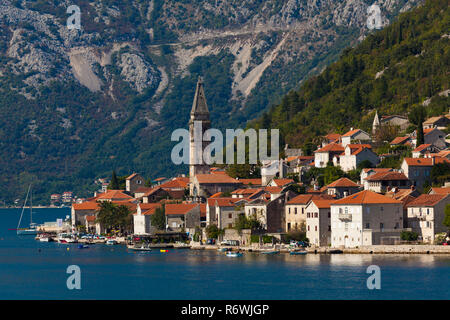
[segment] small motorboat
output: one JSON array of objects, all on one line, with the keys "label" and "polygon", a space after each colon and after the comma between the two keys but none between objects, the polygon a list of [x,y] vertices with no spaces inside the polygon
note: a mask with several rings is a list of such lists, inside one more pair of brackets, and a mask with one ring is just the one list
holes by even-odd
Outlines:
[{"label": "small motorboat", "polygon": [[218,252],[226,252],[231,251],[231,248],[220,248],[219,247]]},{"label": "small motorboat", "polygon": [[53,240],[53,238],[47,235],[43,235],[39,236],[39,241],[42,242],[52,242]]},{"label": "small motorboat", "polygon": [[263,254],[271,255],[278,254],[281,252],[278,250],[269,250],[265,251],[261,251],[262,255]]},{"label": "small motorboat", "polygon": [[306,255],[307,253],[307,251],[303,250],[292,250],[288,253],[291,255]]},{"label": "small motorboat", "polygon": [[162,253],[168,253],[169,251],[170,250],[162,249],[159,251]]},{"label": "small motorboat", "polygon": [[78,249],[87,249],[90,247],[87,245],[80,244],[79,246],[78,244]]},{"label": "small motorboat", "polygon": [[106,241],[106,245],[116,245],[119,243],[115,240],[113,239],[109,239]]},{"label": "small motorboat", "polygon": [[342,254],[343,252],[343,251],[338,249],[334,249],[327,252],[330,254]]},{"label": "small motorboat", "polygon": [[239,252],[227,252],[226,255],[228,257],[242,257],[243,255],[243,253]]}]

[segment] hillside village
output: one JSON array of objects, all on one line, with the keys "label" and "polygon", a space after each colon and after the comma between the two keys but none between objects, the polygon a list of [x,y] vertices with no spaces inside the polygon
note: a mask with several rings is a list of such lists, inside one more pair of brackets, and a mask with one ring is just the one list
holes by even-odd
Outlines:
[{"label": "hillside village", "polygon": [[[306,239],[314,246],[324,246],[354,248],[373,245],[402,243],[410,234],[415,241],[434,244],[445,239],[448,229],[444,224],[445,210],[450,206],[450,186],[449,179],[450,157],[449,140],[444,131],[450,123],[450,114],[426,120],[423,124],[423,144],[418,145],[417,130],[407,135],[397,137],[390,142],[390,151],[379,155],[374,147],[374,137],[384,126],[396,126],[403,130],[409,126],[408,118],[400,115],[380,116],[376,113],[371,134],[355,127],[344,134],[330,133],[324,137],[312,156],[306,156],[301,149],[285,148],[282,159],[265,163],[260,167],[261,177],[248,179],[231,177],[224,166],[190,165],[189,177],[184,175],[153,180],[151,186],[146,186],[146,179],[138,173],[133,173],[125,179],[125,187],[122,191],[108,188],[106,182],[102,181],[103,190],[91,198],[72,203],[72,230],[100,234],[105,234],[113,232],[98,216],[107,203],[127,208],[132,220],[128,227],[120,231],[124,234],[151,240],[171,236],[197,243],[210,243],[224,241],[245,246],[269,238],[271,242]],[[209,116],[203,82],[199,79],[192,108],[190,126],[196,121],[201,121],[206,128],[210,127]],[[402,154],[401,168],[382,167],[395,154]],[[164,216],[163,227],[155,225],[153,217],[158,214]],[[312,174],[321,170],[332,172],[325,178]],[[196,151],[191,144],[191,153]]]}]

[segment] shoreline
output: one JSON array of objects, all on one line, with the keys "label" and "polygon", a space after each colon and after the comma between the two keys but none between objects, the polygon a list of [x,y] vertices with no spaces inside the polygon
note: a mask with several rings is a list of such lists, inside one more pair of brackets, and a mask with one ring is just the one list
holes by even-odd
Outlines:
[{"label": "shoreline", "polygon": [[[436,245],[377,245],[373,246],[358,248],[333,248],[327,247],[309,248],[305,248],[308,254],[384,254],[388,255],[395,254],[431,254],[450,255],[450,246]],[[289,250],[285,248],[278,249],[272,248],[237,247],[225,247],[206,245],[194,245],[189,249],[194,250],[216,250],[220,248],[231,248],[232,251],[242,251],[259,253],[270,250],[278,251],[281,253],[289,253]]]}]

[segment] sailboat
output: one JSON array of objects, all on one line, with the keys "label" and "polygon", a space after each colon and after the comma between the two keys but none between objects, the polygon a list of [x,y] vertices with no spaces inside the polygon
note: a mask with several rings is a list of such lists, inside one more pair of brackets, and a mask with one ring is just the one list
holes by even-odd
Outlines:
[{"label": "sailboat", "polygon": [[[37,233],[37,224],[32,222],[32,192],[30,195],[31,188],[31,184],[30,184],[25,200],[20,217],[17,228],[17,235],[36,235]],[[30,196],[30,224],[29,228],[20,228],[21,221],[23,216],[28,198],[29,194]]]}]

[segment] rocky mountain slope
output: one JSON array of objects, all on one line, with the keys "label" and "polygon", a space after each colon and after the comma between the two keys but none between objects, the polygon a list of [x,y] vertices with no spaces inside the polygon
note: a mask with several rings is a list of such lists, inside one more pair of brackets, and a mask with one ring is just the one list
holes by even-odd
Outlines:
[{"label": "rocky mountain slope", "polygon": [[196,78],[203,74],[214,126],[219,128],[243,126],[249,120],[253,119],[312,74],[317,73],[337,58],[342,49],[363,39],[367,33],[368,7],[374,3],[380,5],[383,25],[387,25],[397,14],[419,4],[420,0],[339,1],[335,0],[214,0],[179,1],[145,0],[118,1],[114,0],[77,1],[81,15],[81,30],[69,29],[66,22],[72,14],[66,12],[72,1],[20,1],[0,0],[0,171],[0,200],[18,197],[28,182],[33,180],[38,186],[36,192],[43,195],[68,189],[79,191],[91,188],[93,179],[107,174],[114,168],[122,174],[134,170],[152,177],[186,169],[173,167],[170,162],[170,134],[173,129],[186,126]]}]

